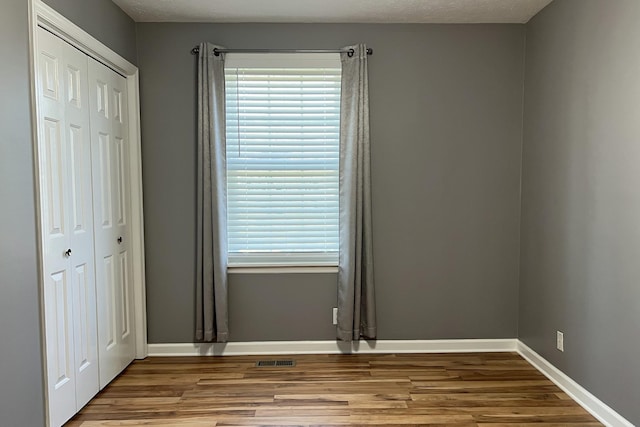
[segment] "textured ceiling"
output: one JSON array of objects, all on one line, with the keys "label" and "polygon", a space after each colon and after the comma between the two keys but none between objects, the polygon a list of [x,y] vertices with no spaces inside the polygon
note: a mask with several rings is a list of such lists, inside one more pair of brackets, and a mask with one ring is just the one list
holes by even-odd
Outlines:
[{"label": "textured ceiling", "polygon": [[525,23],[552,0],[112,0],[136,21],[141,22],[251,22],[346,23]]}]

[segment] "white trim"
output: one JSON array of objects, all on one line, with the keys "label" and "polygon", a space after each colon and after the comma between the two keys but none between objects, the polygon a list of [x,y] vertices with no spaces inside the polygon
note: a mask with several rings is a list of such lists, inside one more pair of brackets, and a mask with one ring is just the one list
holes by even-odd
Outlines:
[{"label": "white trim", "polygon": [[347,343],[339,341],[279,341],[257,342],[201,343],[182,343],[148,344],[148,356],[212,356],[235,355],[274,355],[297,354],[344,354],[395,353],[428,353],[485,352],[516,352],[516,339],[469,339],[467,340],[384,340]]},{"label": "white trim", "polygon": [[103,63],[117,72],[128,78],[138,71],[137,67],[116,53],[101,42],[77,26],[72,22],[47,5],[41,0],[31,0],[33,3],[33,22],[32,33],[35,34],[36,26],[41,26],[80,50],[90,56]]},{"label": "white trim", "polygon": [[39,290],[40,339],[42,356],[41,361],[44,391],[45,417],[45,426],[50,427],[49,412],[49,397],[48,393],[49,383],[47,372],[46,347],[46,321],[44,312],[45,300],[43,290],[44,276],[43,269],[45,256],[42,236],[43,234],[41,204],[40,196],[41,192],[40,179],[40,159],[38,154],[38,117],[36,113],[38,106],[38,99],[36,86],[37,78],[36,62],[38,49],[37,44],[37,16],[35,9],[34,0],[29,0],[28,4],[29,46],[29,62],[31,123],[33,157],[34,184],[36,207],[37,263],[37,270]]},{"label": "white trim", "polygon": [[568,395],[601,422],[607,426],[614,427],[633,427],[633,424],[584,388],[537,353],[521,341],[517,339],[517,352],[526,360],[560,388]]},{"label": "white trim", "polygon": [[[98,61],[103,63],[126,78],[129,95],[129,135],[131,143],[130,160],[130,174],[132,182],[131,199],[133,216],[131,230],[132,238],[134,299],[133,303],[136,358],[143,358],[147,356],[146,351],[147,346],[146,323],[144,259],[144,240],[143,229],[141,151],[138,68],[116,53],[40,0],[29,0],[30,12],[30,66],[32,113],[32,128],[33,140],[37,205],[38,229],[40,228],[41,218],[39,194],[38,157],[38,142],[36,82],[36,33],[39,25]],[[43,251],[41,243],[39,243],[39,267],[40,283],[42,283]],[[43,307],[43,302],[41,297],[41,307]]]},{"label": "white trim", "polygon": [[225,69],[238,68],[323,68],[327,69],[332,68],[341,69],[341,58],[339,53],[232,53],[225,53]]},{"label": "white trim", "polygon": [[146,357],[147,342],[146,293],[144,238],[144,222],[143,201],[142,168],[140,110],[139,73],[136,67],[134,72],[127,77],[129,124],[129,140],[137,142],[130,144],[130,168],[131,186],[130,190],[132,219],[131,223],[132,231],[132,263],[134,283],[134,318],[136,358],[141,359]]},{"label": "white trim", "polygon": [[338,266],[230,266],[226,269],[228,274],[317,274],[338,273]]},{"label": "white trim", "polygon": [[302,252],[298,253],[284,252],[267,253],[263,252],[253,252],[249,253],[241,252],[231,252],[228,256],[228,267],[316,267],[320,266],[325,267],[337,267],[339,254],[337,250],[333,252]]}]

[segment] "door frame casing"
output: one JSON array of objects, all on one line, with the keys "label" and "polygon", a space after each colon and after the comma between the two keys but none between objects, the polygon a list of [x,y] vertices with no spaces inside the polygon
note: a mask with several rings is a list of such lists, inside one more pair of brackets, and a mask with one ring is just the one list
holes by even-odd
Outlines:
[{"label": "door frame casing", "polygon": [[[130,151],[130,195],[131,217],[133,300],[132,308],[134,320],[135,350],[135,359],[141,359],[147,357],[145,264],[144,247],[143,204],[140,123],[139,82],[139,72],[138,68],[40,0],[29,0],[29,43],[32,141],[33,153],[38,245],[38,276],[40,300],[41,335],[45,385],[47,391],[46,376],[46,349],[44,315],[44,247],[43,243],[40,164],[41,160],[40,143],[40,133],[37,119],[40,108],[36,91],[37,77],[37,28],[42,27],[89,56],[104,64],[126,78],[127,89]],[[45,403],[49,403],[45,392]]]}]

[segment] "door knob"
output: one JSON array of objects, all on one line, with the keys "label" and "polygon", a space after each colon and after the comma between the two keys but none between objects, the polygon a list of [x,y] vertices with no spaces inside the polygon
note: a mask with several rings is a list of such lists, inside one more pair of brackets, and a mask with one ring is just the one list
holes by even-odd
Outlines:
[{"label": "door knob", "polygon": [[119,244],[121,244],[123,240],[121,236],[117,238],[118,245]]},{"label": "door knob", "polygon": [[65,251],[64,254],[66,257],[70,257],[72,252],[72,251],[73,250],[69,249]]}]

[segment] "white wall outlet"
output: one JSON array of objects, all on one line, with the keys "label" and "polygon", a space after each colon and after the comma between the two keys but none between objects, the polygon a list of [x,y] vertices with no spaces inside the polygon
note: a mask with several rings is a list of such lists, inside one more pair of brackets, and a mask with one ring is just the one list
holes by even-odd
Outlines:
[{"label": "white wall outlet", "polygon": [[332,310],[332,319],[333,325],[337,325],[338,315],[338,311],[337,307],[334,307]]},{"label": "white wall outlet", "polygon": [[564,336],[563,332],[559,331],[557,331],[556,343],[557,349],[558,350],[562,352],[564,352]]}]

